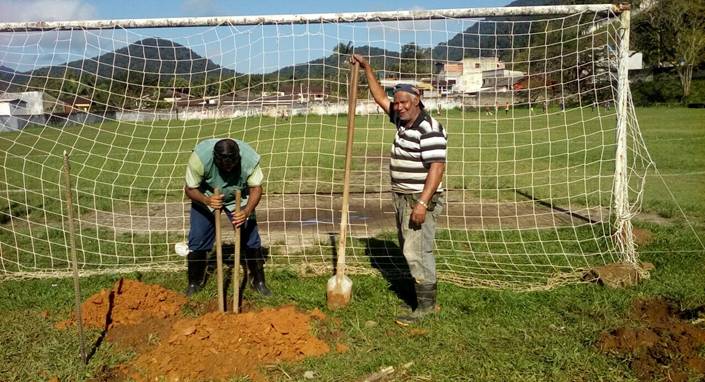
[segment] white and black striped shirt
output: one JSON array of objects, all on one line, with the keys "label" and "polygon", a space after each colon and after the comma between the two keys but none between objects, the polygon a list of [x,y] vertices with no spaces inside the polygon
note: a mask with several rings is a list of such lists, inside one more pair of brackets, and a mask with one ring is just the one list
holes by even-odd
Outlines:
[{"label": "white and black striped shirt", "polygon": [[[390,171],[392,191],[400,193],[418,193],[423,191],[424,186],[431,163],[438,162],[446,163],[447,141],[447,133],[441,124],[423,110],[411,127],[406,128],[394,109],[394,103],[392,103],[389,110],[390,122],[394,123],[397,129],[391,151]],[[437,191],[442,191],[442,184],[439,184]]]}]

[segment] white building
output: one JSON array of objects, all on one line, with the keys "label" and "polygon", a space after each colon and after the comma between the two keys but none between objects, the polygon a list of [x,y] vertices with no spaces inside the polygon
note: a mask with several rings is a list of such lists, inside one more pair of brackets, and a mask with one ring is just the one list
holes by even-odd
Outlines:
[{"label": "white building", "polygon": [[23,128],[29,123],[37,118],[45,118],[49,115],[59,113],[67,113],[67,105],[53,97],[41,91],[29,91],[31,92],[9,93],[0,94],[0,131],[15,131]]},{"label": "white building", "polygon": [[487,90],[510,90],[512,85],[524,77],[525,73],[518,71],[513,71],[505,69],[505,63],[500,61],[497,57],[480,57],[476,58],[466,58],[461,61],[439,63],[441,67],[437,79],[437,87],[442,94],[462,94],[475,93]]},{"label": "white building", "polygon": [[60,112],[63,112],[64,105],[55,98],[41,91],[29,91],[31,92],[11,93],[6,93],[0,94],[0,116],[22,116],[41,115],[55,112],[57,107],[61,108]]}]

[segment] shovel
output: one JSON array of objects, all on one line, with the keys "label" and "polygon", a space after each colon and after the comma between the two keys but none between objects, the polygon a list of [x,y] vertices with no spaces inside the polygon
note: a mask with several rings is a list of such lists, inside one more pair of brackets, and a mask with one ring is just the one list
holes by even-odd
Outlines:
[{"label": "shovel", "polygon": [[[225,312],[225,300],[223,288],[224,284],[223,277],[223,262],[222,245],[221,222],[221,209],[213,210],[215,217],[215,232],[216,250],[217,272],[217,279],[218,301],[219,312]],[[217,187],[214,191],[214,195],[220,195],[220,191]]]},{"label": "shovel", "polygon": [[344,307],[350,302],[352,290],[352,282],[350,278],[345,275],[345,260],[346,242],[349,208],[349,193],[354,125],[359,69],[359,63],[355,62],[350,78],[349,89],[348,115],[347,120],[347,134],[343,196],[339,240],[337,250],[337,255],[336,274],[327,281],[327,305],[329,309],[333,310]]}]

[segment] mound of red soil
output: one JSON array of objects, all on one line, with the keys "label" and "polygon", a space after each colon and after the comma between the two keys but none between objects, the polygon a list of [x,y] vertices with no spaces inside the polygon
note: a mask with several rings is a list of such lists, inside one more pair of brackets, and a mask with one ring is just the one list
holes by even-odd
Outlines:
[{"label": "mound of red soil", "polygon": [[115,283],[111,290],[104,290],[88,298],[82,305],[81,313],[84,324],[94,327],[105,327],[107,317],[109,317],[109,327],[120,325],[130,325],[142,322],[146,319],[151,318],[163,319],[175,316],[180,313],[182,305],[186,303],[186,298],[181,294],[157,285],[151,285],[128,279],[122,279]]},{"label": "mound of red soil", "polygon": [[111,380],[120,379],[140,381],[218,381],[231,379],[238,376],[246,376],[253,380],[265,380],[260,371],[263,366],[285,361],[297,361],[306,357],[322,355],[330,351],[329,344],[311,335],[311,320],[326,320],[325,315],[317,309],[311,312],[301,312],[292,306],[288,306],[235,315],[212,312],[196,318],[182,318],[181,307],[188,301],[180,294],[156,285],[150,285],[131,280],[119,280],[111,290],[104,290],[90,297],[83,303],[81,311],[84,325],[107,329],[106,338],[117,345],[128,347],[139,354],[127,365],[121,365],[110,372]]},{"label": "mound of red soil", "polygon": [[247,376],[254,380],[264,380],[258,370],[261,366],[286,361],[297,361],[306,357],[322,355],[330,351],[328,344],[310,335],[310,321],[313,315],[297,311],[293,306],[234,315],[215,312],[193,319],[181,319],[173,325],[169,334],[154,349],[138,356],[131,365],[122,367],[123,372],[136,381],[161,379],[178,381],[224,380],[233,376]]},{"label": "mound of red soil", "polygon": [[[157,285],[150,285],[133,280],[119,279],[110,290],[105,289],[89,297],[81,306],[81,313],[83,324],[87,327],[108,329],[117,326],[138,324],[150,319],[164,319],[177,316],[180,312],[182,307],[187,301],[183,295]],[[56,327],[61,329],[69,325],[75,325],[75,316],[67,320],[57,323]]]},{"label": "mound of red soil", "polygon": [[664,300],[637,300],[632,305],[630,316],[634,323],[630,326],[624,326],[602,334],[597,344],[602,351],[617,355],[630,361],[631,368],[641,381],[664,380],[675,381],[702,380],[705,376],[705,359],[700,351],[705,344],[705,330],[682,318],[685,314]]}]

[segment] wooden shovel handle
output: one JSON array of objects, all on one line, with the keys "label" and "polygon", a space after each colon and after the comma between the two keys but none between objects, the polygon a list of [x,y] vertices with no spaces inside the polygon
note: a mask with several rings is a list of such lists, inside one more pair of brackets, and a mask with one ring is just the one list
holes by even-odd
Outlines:
[{"label": "wooden shovel handle", "polygon": [[343,195],[340,228],[337,256],[336,272],[337,282],[340,283],[345,273],[345,260],[346,240],[349,209],[349,197],[350,179],[352,156],[352,150],[354,135],[355,112],[357,100],[357,93],[359,70],[359,63],[355,62],[351,73],[349,87],[348,111],[347,122],[347,134]]},{"label": "wooden shovel handle", "polygon": [[[221,221],[221,215],[222,209],[214,210],[215,220],[215,234],[216,248],[217,270],[218,307],[220,312],[225,312],[225,303],[223,287],[224,287],[223,274],[223,263],[222,244]],[[216,188],[214,191],[214,195],[220,195],[220,189]]]},{"label": "wooden shovel handle", "polygon": [[[234,259],[233,274],[233,313],[237,314],[240,310],[240,277],[239,273],[240,265],[241,241],[241,231],[240,227],[235,227]],[[241,209],[241,190],[236,190],[235,207],[235,213],[239,213]]]}]

